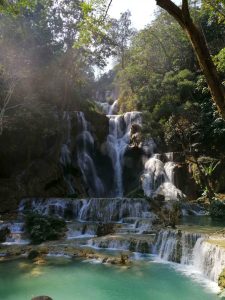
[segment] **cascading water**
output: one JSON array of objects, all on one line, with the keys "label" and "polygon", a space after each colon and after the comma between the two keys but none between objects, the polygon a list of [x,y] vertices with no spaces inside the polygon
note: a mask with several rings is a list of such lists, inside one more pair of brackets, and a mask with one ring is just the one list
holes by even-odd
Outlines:
[{"label": "cascading water", "polygon": [[94,149],[94,140],[92,135],[88,128],[88,123],[86,120],[83,112],[77,112],[77,116],[78,124],[80,128],[80,132],[77,138],[77,157],[78,165],[82,173],[84,181],[89,189],[89,196],[95,196],[100,197],[104,195],[104,187],[102,182],[97,173],[95,165],[92,157]]},{"label": "cascading water", "polygon": [[71,151],[71,117],[69,112],[64,112],[63,119],[63,120],[66,124],[67,129],[66,132],[66,138],[65,143],[62,144],[61,149],[60,162],[63,168],[64,178],[65,181],[67,185],[69,195],[70,194],[75,194],[75,183],[73,177],[67,171],[68,167],[70,166],[72,162]]},{"label": "cascading water", "polygon": [[114,170],[114,188],[113,197],[123,197],[123,161],[125,152],[129,145],[130,141],[131,128],[133,124],[137,124],[141,125],[141,112],[129,112],[123,115],[108,115],[109,121],[109,134],[107,138],[107,147],[108,153],[112,161],[113,166]]},{"label": "cascading water", "polygon": [[87,245],[90,247],[117,250],[127,250],[132,252],[147,253],[151,253],[152,247],[152,241],[151,239],[128,237],[109,236],[108,237],[98,238],[94,238],[89,240]]},{"label": "cascading water", "polygon": [[126,198],[120,199],[116,198],[108,199],[95,198],[89,199],[74,199],[52,198],[28,198],[21,201],[19,209],[19,213],[22,214],[28,211],[32,211],[44,215],[54,215],[65,218],[82,221],[103,222],[122,222],[124,218],[130,217],[131,218],[146,218],[147,213],[150,219],[155,217],[154,214],[150,213],[150,206],[149,202],[144,199],[132,199]]},{"label": "cascading water", "polygon": [[218,283],[219,274],[225,269],[225,251],[224,247],[219,245],[219,240],[224,238],[222,237],[213,237],[209,241],[207,235],[189,232],[184,232],[172,230],[163,230],[158,233],[156,240],[155,246],[156,252],[160,258],[166,261],[176,262],[183,265],[187,265],[193,269],[193,272],[197,271],[201,274],[206,278]]},{"label": "cascading water", "polygon": [[[68,188],[68,193],[73,196],[76,192],[76,188],[75,179],[73,175],[68,170],[74,165],[78,165],[82,175],[84,181],[87,187],[89,195],[99,197],[104,196],[105,192],[103,183],[98,175],[93,157],[94,155],[94,139],[89,129],[89,124],[86,119],[83,112],[64,112],[63,120],[66,122],[66,131],[65,142],[62,144],[61,149],[60,162],[63,168],[64,178],[67,184]],[[72,114],[74,114],[77,119],[78,127],[79,132],[76,138],[76,155],[74,158],[72,153],[71,144],[71,129],[72,125],[71,124]]]},{"label": "cascading water", "polygon": [[193,252],[193,264],[196,268],[197,269],[208,278],[213,281],[218,282],[218,279],[220,274],[223,270],[225,267],[225,250],[223,247],[219,247],[216,243],[216,240],[212,241],[215,243],[209,242],[208,241],[201,238],[199,239],[198,239],[194,247]]},{"label": "cascading water", "polygon": [[158,233],[155,245],[156,251],[161,259],[166,261],[170,261],[179,263],[184,264],[191,264],[193,260],[193,249],[198,239],[202,237],[202,235],[197,233],[182,232],[178,230],[179,231],[173,230],[163,230]]},{"label": "cascading water", "polygon": [[2,228],[7,228],[8,230],[8,234],[7,234],[5,242],[2,244],[7,245],[21,245],[28,244],[29,242],[26,237],[25,229],[25,225],[24,222],[10,221],[12,222],[6,222],[0,225],[0,230],[4,229]]},{"label": "cascading water", "polygon": [[[160,159],[160,155],[155,154],[146,161],[145,166],[144,174],[142,176],[142,187],[145,195],[149,197],[153,197],[156,195],[160,195],[164,196],[165,200],[179,200],[185,198],[185,196],[174,184],[174,169],[176,165],[173,161],[169,161],[164,164]],[[167,156],[171,159],[172,159],[172,156]]]}]

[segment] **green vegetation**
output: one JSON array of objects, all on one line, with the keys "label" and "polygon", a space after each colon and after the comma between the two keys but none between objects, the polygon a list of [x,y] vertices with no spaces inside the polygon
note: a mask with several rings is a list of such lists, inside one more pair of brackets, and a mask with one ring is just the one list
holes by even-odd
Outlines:
[{"label": "green vegetation", "polygon": [[39,244],[43,242],[53,240],[57,240],[61,238],[65,235],[66,229],[66,225],[65,220],[54,217],[47,216],[43,216],[38,214],[30,214],[26,216],[25,225],[26,230],[30,239],[33,244]]},{"label": "green vegetation", "polygon": [[[111,90],[116,89],[118,93],[120,112],[136,110],[142,111],[144,119],[143,136],[153,138],[161,151],[176,151],[183,152],[188,163],[195,166],[196,174],[192,174],[197,178],[197,174],[202,191],[213,197],[215,186],[213,182],[213,175],[207,173],[207,168],[217,169],[217,165],[223,165],[225,149],[225,123],[219,114],[216,106],[212,101],[210,92],[188,39],[175,19],[163,10],[160,10],[155,19],[151,24],[131,38],[130,45],[126,52],[126,59],[125,64],[121,64],[121,58],[118,59],[118,63],[108,75],[104,75],[100,80],[99,90],[103,92],[104,83]],[[205,1],[203,6],[191,5],[191,14],[195,22],[201,26],[208,43],[209,49],[222,81],[225,81],[225,58],[224,54],[225,44],[224,38],[225,30],[224,22],[218,20],[212,13]],[[211,165],[212,162],[216,164],[215,168]]]}]

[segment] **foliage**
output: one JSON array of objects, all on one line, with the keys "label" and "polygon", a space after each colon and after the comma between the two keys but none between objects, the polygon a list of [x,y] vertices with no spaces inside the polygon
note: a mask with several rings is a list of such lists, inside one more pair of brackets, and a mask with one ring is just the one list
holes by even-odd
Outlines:
[{"label": "foliage", "polygon": [[30,9],[34,8],[36,1],[37,0],[18,0],[14,1],[6,0],[1,0],[0,3],[0,12],[6,14],[16,15],[20,13],[23,9]]},{"label": "foliage", "polygon": [[223,0],[203,0],[203,8],[207,11],[208,11],[212,19],[216,19],[219,22],[221,22],[225,23],[225,1]]},{"label": "foliage", "polygon": [[25,225],[26,230],[32,243],[35,244],[39,244],[46,241],[52,240],[56,240],[61,238],[64,236],[66,229],[66,224],[64,220],[54,217],[44,216],[37,214],[33,213],[26,216]]},{"label": "foliage", "polygon": [[214,218],[224,218],[225,214],[225,203],[219,200],[215,199],[214,200],[211,204],[210,207],[210,215]]}]

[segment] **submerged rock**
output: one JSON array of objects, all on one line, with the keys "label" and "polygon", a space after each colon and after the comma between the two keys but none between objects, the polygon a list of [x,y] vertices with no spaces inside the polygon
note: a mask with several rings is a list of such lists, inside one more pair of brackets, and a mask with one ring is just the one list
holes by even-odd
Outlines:
[{"label": "submerged rock", "polygon": [[30,300],[53,300],[53,299],[47,296],[37,296],[39,297],[35,297]]}]

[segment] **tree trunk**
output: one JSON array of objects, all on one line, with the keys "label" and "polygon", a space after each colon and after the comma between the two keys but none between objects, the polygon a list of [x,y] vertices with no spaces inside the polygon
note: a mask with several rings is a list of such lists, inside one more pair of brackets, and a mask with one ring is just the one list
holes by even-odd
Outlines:
[{"label": "tree trunk", "polygon": [[180,8],[176,5],[170,0],[156,0],[157,5],[166,10],[170,15],[174,17],[186,33],[189,39],[196,54],[199,63],[203,73],[204,73],[213,100],[217,106],[219,112],[225,121],[225,89],[221,81],[218,73],[210,55],[209,49],[206,42],[205,37],[202,31],[193,21],[190,15],[188,3],[188,0],[182,0],[182,7]]}]

